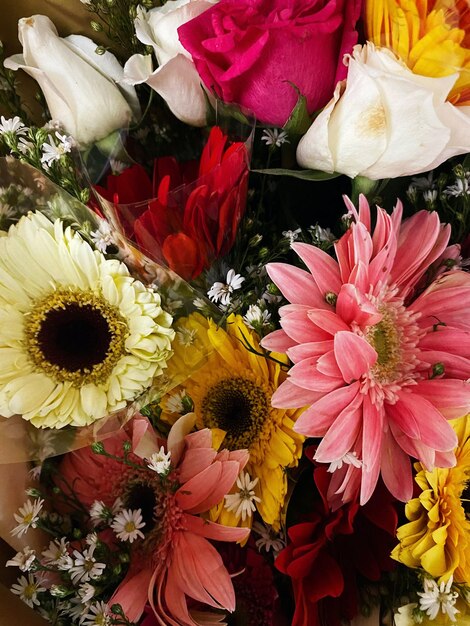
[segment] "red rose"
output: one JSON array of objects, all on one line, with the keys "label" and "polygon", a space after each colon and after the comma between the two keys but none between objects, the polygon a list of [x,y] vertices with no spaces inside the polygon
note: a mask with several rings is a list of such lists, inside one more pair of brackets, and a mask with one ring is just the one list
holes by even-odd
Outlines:
[{"label": "red rose", "polygon": [[319,109],[331,99],[336,82],[346,77],[346,69],[343,63],[343,55],[351,51],[357,40],[356,23],[360,15],[362,0],[220,0],[220,2],[180,27],[178,33],[181,43],[190,53],[202,80],[209,90],[214,90],[223,101],[247,107],[263,123],[281,126],[286,122],[297,100],[294,84],[306,96],[310,113]]}]

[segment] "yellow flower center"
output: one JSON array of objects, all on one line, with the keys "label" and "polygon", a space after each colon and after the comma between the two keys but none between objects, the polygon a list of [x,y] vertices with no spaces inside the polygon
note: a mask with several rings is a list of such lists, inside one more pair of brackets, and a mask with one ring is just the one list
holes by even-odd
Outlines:
[{"label": "yellow flower center", "polygon": [[448,98],[454,104],[464,105],[470,103],[470,17],[466,0],[366,0],[366,29],[367,39],[376,45],[386,47],[394,51],[415,74],[434,77],[448,76],[459,72],[459,77]]},{"label": "yellow flower center", "polygon": [[89,383],[100,384],[107,380],[116,364],[125,351],[125,340],[128,334],[127,324],[117,308],[90,291],[70,290],[58,290],[38,301],[25,318],[25,335],[28,353],[35,366],[57,382],[71,382],[74,387],[80,387]]},{"label": "yellow flower center", "polygon": [[251,380],[243,377],[234,377],[221,380],[209,388],[201,403],[201,413],[205,427],[222,429],[227,433],[224,442],[224,447],[232,450],[249,447],[259,434],[267,418],[270,408],[267,392]]},{"label": "yellow flower center", "polygon": [[382,382],[390,381],[394,379],[400,362],[400,337],[389,315],[385,314],[383,319],[369,330],[366,337],[368,341],[376,351],[378,356],[377,361],[372,371],[374,378]]}]

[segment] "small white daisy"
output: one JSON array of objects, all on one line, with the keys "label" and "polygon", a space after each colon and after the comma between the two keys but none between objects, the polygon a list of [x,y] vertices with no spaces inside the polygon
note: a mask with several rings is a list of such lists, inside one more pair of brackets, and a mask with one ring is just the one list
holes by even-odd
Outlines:
[{"label": "small white daisy", "polygon": [[431,620],[435,619],[440,611],[444,614],[448,616],[451,621],[456,622],[456,615],[459,611],[455,606],[459,593],[451,591],[453,580],[452,575],[447,582],[442,581],[439,585],[435,580],[426,577],[423,584],[424,592],[417,592],[420,597],[419,603],[420,609],[426,613]]},{"label": "small white daisy", "polygon": [[191,401],[187,394],[185,389],[177,391],[168,397],[165,401],[165,407],[168,412],[184,415],[186,413],[188,408],[191,403]]},{"label": "small white daisy", "polygon": [[56,144],[54,138],[49,134],[49,142],[44,142],[41,147],[43,154],[41,157],[41,163],[47,168],[55,161],[59,160],[64,154],[71,152],[71,151],[75,144],[73,138],[69,136],[63,135],[56,131],[55,134],[60,143]]},{"label": "small white daisy", "polygon": [[89,512],[90,518],[92,523],[95,527],[105,522],[109,521],[112,516],[110,509],[105,505],[103,501],[95,500],[91,506]]},{"label": "small white daisy", "polygon": [[431,171],[426,176],[414,177],[413,176],[411,184],[418,190],[421,191],[430,190],[434,188],[433,172]]},{"label": "small white daisy", "polygon": [[90,583],[86,582],[81,584],[78,589],[78,595],[83,603],[89,602],[94,596],[96,591],[94,587]]},{"label": "small white daisy", "polygon": [[290,244],[294,243],[298,238],[299,234],[302,232],[301,228],[297,228],[297,229],[293,231],[291,230],[287,230],[282,232],[283,237],[288,240]]},{"label": "small white daisy", "polygon": [[37,499],[34,501],[29,500],[14,514],[14,518],[18,525],[11,532],[12,535],[20,537],[27,532],[29,528],[36,528],[39,518],[39,514],[42,508],[44,501],[43,499]]},{"label": "small white daisy", "polygon": [[273,129],[265,129],[262,135],[261,140],[265,142],[267,146],[271,146],[280,147],[285,143],[290,143],[288,139],[288,134],[286,131],[275,128]]},{"label": "small white daisy", "polygon": [[208,305],[208,304],[203,298],[199,297],[193,300],[193,304],[196,309],[201,310],[207,309]]},{"label": "small white daisy", "polygon": [[12,133],[18,136],[25,135],[27,131],[27,128],[19,117],[17,116],[7,119],[2,115],[0,119],[1,120],[0,127],[0,134]]},{"label": "small white daisy", "polygon": [[69,573],[73,583],[76,584],[86,582],[92,579],[99,578],[103,573],[106,567],[106,564],[97,562],[93,554],[94,550],[94,546],[92,546],[81,553],[77,550],[73,550],[73,566],[70,568]]},{"label": "small white daisy", "polygon": [[114,517],[111,527],[119,539],[131,543],[139,537],[143,539],[146,536],[139,530],[145,526],[140,509],[134,510],[128,509],[124,509]]},{"label": "small white daisy", "polygon": [[193,345],[195,340],[197,336],[197,329],[190,329],[183,327],[176,331],[176,337],[180,345],[184,347],[189,347]]},{"label": "small white daisy", "polygon": [[46,589],[40,585],[40,583],[33,574],[29,574],[27,579],[24,575],[17,579],[17,583],[13,584],[11,588],[12,593],[18,595],[22,601],[32,608],[36,605],[41,604],[37,597],[38,593],[46,591]]},{"label": "small white daisy", "polygon": [[171,464],[171,451],[165,453],[165,450],[163,446],[161,446],[159,451],[152,454],[148,460],[147,467],[155,472],[160,475],[165,476],[169,473]]},{"label": "small white daisy", "polygon": [[243,522],[247,517],[251,517],[253,512],[256,510],[255,502],[261,502],[261,499],[255,495],[254,488],[259,481],[258,477],[252,480],[247,472],[242,472],[237,479],[236,484],[239,490],[239,491],[233,494],[229,494],[225,496],[225,508],[229,511],[234,512],[237,519],[241,518]]},{"label": "small white daisy", "polygon": [[252,329],[256,330],[268,324],[271,318],[271,314],[266,310],[262,310],[258,305],[254,304],[249,306],[247,312],[243,318],[247,326]]},{"label": "small white daisy", "polygon": [[311,232],[314,243],[318,245],[322,243],[333,242],[337,239],[332,232],[330,228],[323,228],[318,224],[309,226],[309,231]]},{"label": "small white daisy", "polygon": [[184,306],[184,304],[182,300],[168,300],[170,299],[166,300],[163,309],[172,315],[173,315],[178,311]]},{"label": "small white daisy", "polygon": [[266,274],[266,270],[265,266],[261,264],[256,264],[258,265],[252,265],[246,266],[245,271],[247,275],[251,278],[256,277],[261,277],[265,275]]},{"label": "small white daisy", "polygon": [[34,143],[28,140],[23,137],[20,137],[17,148],[23,155],[26,155],[31,152],[34,148]]},{"label": "small white daisy", "polygon": [[253,523],[253,531],[260,536],[254,543],[260,552],[262,548],[268,552],[272,550],[275,555],[285,547],[285,541],[279,533],[275,533],[270,526],[258,522]]},{"label": "small white daisy", "polygon": [[[65,564],[64,561],[68,555],[68,548],[69,544],[65,537],[64,537],[50,541],[48,548],[41,553],[43,558],[44,564],[58,565],[62,563]],[[67,565],[69,562],[67,559]]]},{"label": "small white daisy", "polygon": [[357,468],[362,467],[362,460],[358,459],[355,451],[347,453],[341,458],[331,462],[327,470],[328,472],[332,473],[339,469],[343,468],[343,464],[352,465]]},{"label": "small white daisy", "polygon": [[110,610],[107,604],[101,601],[91,604],[87,609],[88,613],[84,613],[80,621],[83,626],[108,626],[112,623],[110,615]]},{"label": "small white daisy", "polygon": [[100,220],[99,225],[97,230],[91,232],[90,236],[95,246],[100,252],[105,253],[108,247],[116,243],[115,242],[111,228],[110,224],[105,220]]},{"label": "small white daisy", "polygon": [[432,189],[434,190],[427,190],[423,192],[423,199],[428,203],[433,203],[437,200],[438,193],[436,189]]},{"label": "small white daisy", "polygon": [[208,291],[207,294],[210,300],[214,302],[219,302],[223,305],[228,305],[231,301],[231,296],[234,291],[240,288],[245,279],[240,274],[236,274],[235,270],[231,269],[227,272],[226,279],[226,283],[219,282],[215,282]]},{"label": "small white daisy", "polygon": [[[464,196],[470,194],[470,180],[467,178],[460,178],[456,180],[455,184],[447,187],[444,191],[444,195],[457,197]],[[436,194],[437,197],[437,191]]]},{"label": "small white daisy", "polygon": [[32,565],[36,559],[36,554],[34,550],[26,546],[22,551],[17,553],[14,557],[6,562],[6,566],[14,566],[19,567],[20,570],[24,572],[29,571]]},{"label": "small white daisy", "polygon": [[121,173],[126,169],[128,168],[128,164],[125,163],[119,160],[111,158],[109,163],[110,163],[111,170],[113,175],[117,175]]},{"label": "small white daisy", "polygon": [[262,295],[262,300],[269,304],[275,304],[279,303],[282,299],[282,296],[278,294],[273,294],[266,290]]},{"label": "small white daisy", "polygon": [[86,536],[85,541],[88,546],[91,546],[96,547],[97,544],[99,540],[98,536],[96,532],[91,532]]}]

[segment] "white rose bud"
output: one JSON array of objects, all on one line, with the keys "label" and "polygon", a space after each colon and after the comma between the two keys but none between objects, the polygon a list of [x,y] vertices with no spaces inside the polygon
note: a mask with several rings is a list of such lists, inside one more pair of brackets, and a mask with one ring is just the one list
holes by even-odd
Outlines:
[{"label": "white rose bud", "polygon": [[320,113],[298,145],[297,160],[301,167],[345,174],[352,178],[359,175],[375,180],[416,174],[433,169],[449,158],[470,151],[470,107],[456,107],[446,100],[459,74],[437,78],[416,75],[388,49],[375,47],[369,43],[364,46],[356,46],[350,59],[347,79],[337,85],[333,98]]},{"label": "white rose bud", "polygon": [[164,5],[147,11],[139,6],[137,10],[137,16],[134,23],[137,37],[141,42],[153,48],[159,66],[154,72],[151,57],[138,54],[132,56],[124,66],[124,82],[131,85],[146,83],[164,99],[175,116],[182,121],[192,126],[204,126],[206,122],[207,97],[201,85],[201,80],[190,55],[180,43],[177,31],[179,27],[209,8],[215,2],[208,0],[168,0]]},{"label": "white rose bud", "polygon": [[52,118],[60,121],[68,133],[84,146],[107,136],[117,129],[126,127],[130,121],[139,117],[140,109],[134,88],[120,86],[116,83],[122,78],[123,70],[115,56],[108,52],[101,55],[95,53],[96,45],[90,38],[74,35],[64,38],[59,37],[56,28],[48,17],[40,15],[19,19],[19,39],[23,47],[23,54],[11,56],[4,61],[5,67],[13,70],[22,69],[32,76],[39,84],[47,102]]}]

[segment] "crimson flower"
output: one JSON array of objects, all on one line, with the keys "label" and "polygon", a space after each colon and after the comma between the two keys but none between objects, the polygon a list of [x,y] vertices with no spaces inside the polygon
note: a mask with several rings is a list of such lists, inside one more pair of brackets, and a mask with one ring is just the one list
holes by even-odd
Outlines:
[{"label": "crimson flower", "polygon": [[187,280],[194,279],[216,259],[228,253],[234,243],[238,225],[245,211],[247,193],[249,156],[246,146],[243,142],[231,142],[219,127],[213,127],[199,161],[181,164],[171,157],[155,159],[153,183],[141,166],[135,165],[117,176],[108,176],[106,189],[97,186],[97,191],[109,202],[108,207],[112,212],[112,220],[120,224],[124,233],[154,260],[165,263],[174,271]]},{"label": "crimson flower", "polygon": [[289,543],[276,559],[275,564],[278,569],[292,579],[295,603],[295,613],[291,626],[341,626],[344,620],[351,620],[359,611],[359,598],[357,584],[358,574],[371,582],[379,581],[382,572],[393,570],[394,565],[389,555],[393,546],[397,522],[397,516],[392,497],[381,482],[366,506],[360,506],[357,498],[334,511],[330,510],[327,499],[332,474],[328,472],[326,466],[320,466],[314,469],[313,475],[318,494],[314,504],[314,509],[302,522],[292,526],[288,531]]}]

